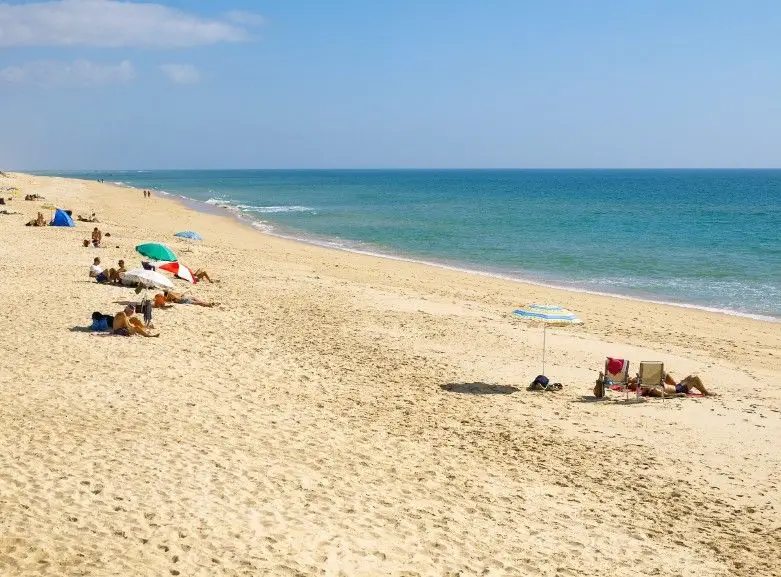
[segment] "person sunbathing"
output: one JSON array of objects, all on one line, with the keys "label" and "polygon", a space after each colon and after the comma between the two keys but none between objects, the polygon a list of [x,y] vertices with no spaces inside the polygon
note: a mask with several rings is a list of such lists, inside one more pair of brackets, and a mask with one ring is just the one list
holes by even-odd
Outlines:
[{"label": "person sunbathing", "polygon": [[703,395],[709,395],[710,393],[706,389],[700,377],[696,375],[689,375],[679,382],[678,382],[672,377],[670,373],[666,373],[664,381],[665,383],[665,394],[672,387],[677,394],[689,394],[692,389],[696,390]]},{"label": "person sunbathing", "polygon": [[90,217],[85,217],[81,215],[78,215],[77,220],[83,222],[99,222],[94,212]]},{"label": "person sunbathing", "polygon": [[159,333],[155,334],[149,333],[144,326],[143,322],[135,316],[135,310],[133,306],[127,305],[124,310],[117,313],[114,317],[112,327],[113,334],[125,336],[131,336],[137,334],[147,337],[159,337]]},{"label": "person sunbathing", "polygon": [[166,302],[171,302],[179,304],[189,304],[207,307],[219,306],[219,303],[204,301],[195,297],[188,297],[182,294],[168,291],[163,292]]},{"label": "person sunbathing", "polygon": [[[686,396],[692,389],[696,390],[705,396],[711,394],[706,389],[700,377],[695,375],[689,375],[681,381],[677,383],[673,377],[666,372],[663,385],[639,385],[641,395],[651,397],[661,397]],[[636,391],[638,386],[638,378],[634,377],[628,380],[627,390]]]}]

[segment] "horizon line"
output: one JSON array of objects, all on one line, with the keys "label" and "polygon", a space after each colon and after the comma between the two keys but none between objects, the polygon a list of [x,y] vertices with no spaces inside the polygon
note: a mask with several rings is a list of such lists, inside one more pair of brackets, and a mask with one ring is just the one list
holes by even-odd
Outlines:
[{"label": "horizon line", "polygon": [[58,169],[50,168],[41,168],[5,169],[0,172],[34,173],[39,172],[141,172],[178,171],[204,172],[211,171],[772,171],[781,170],[781,167],[327,167],[314,167],[276,168],[266,167],[258,168],[241,167],[225,168],[211,167],[209,168],[63,168]]}]

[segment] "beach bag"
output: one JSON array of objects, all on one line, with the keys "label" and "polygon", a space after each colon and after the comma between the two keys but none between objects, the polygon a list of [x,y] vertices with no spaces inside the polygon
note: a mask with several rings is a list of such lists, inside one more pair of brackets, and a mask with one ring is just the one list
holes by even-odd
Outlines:
[{"label": "beach bag", "polygon": [[527,389],[531,391],[553,391],[562,389],[561,383],[551,383],[547,377],[543,375],[538,375],[532,382]]}]

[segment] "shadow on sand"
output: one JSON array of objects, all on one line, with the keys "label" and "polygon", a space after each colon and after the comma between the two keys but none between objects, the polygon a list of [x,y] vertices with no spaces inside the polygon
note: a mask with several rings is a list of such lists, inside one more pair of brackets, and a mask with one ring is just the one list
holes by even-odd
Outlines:
[{"label": "shadow on sand", "polygon": [[521,390],[517,387],[508,385],[502,385],[490,384],[482,382],[474,382],[470,383],[448,383],[439,386],[444,391],[466,394],[484,395],[493,394],[509,394]]},{"label": "shadow on sand", "polygon": [[606,396],[601,398],[590,395],[584,395],[572,400],[572,402],[583,403],[596,403],[616,405],[633,405],[642,404],[648,400],[642,396],[638,400],[633,394],[628,400],[623,397],[612,397]]}]

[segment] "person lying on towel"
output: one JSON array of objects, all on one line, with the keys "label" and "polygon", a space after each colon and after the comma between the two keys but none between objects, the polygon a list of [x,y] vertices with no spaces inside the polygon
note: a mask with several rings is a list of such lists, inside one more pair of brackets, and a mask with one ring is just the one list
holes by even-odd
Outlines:
[{"label": "person lying on towel", "polygon": [[[704,395],[710,394],[705,387],[700,377],[695,375],[690,375],[678,382],[672,377],[670,373],[665,373],[664,386],[650,386],[640,385],[640,391],[642,396],[656,397],[669,396],[681,396],[688,395],[693,389]],[[637,377],[633,377],[628,382],[627,389],[631,391],[635,391],[638,385],[638,381]]]}]

